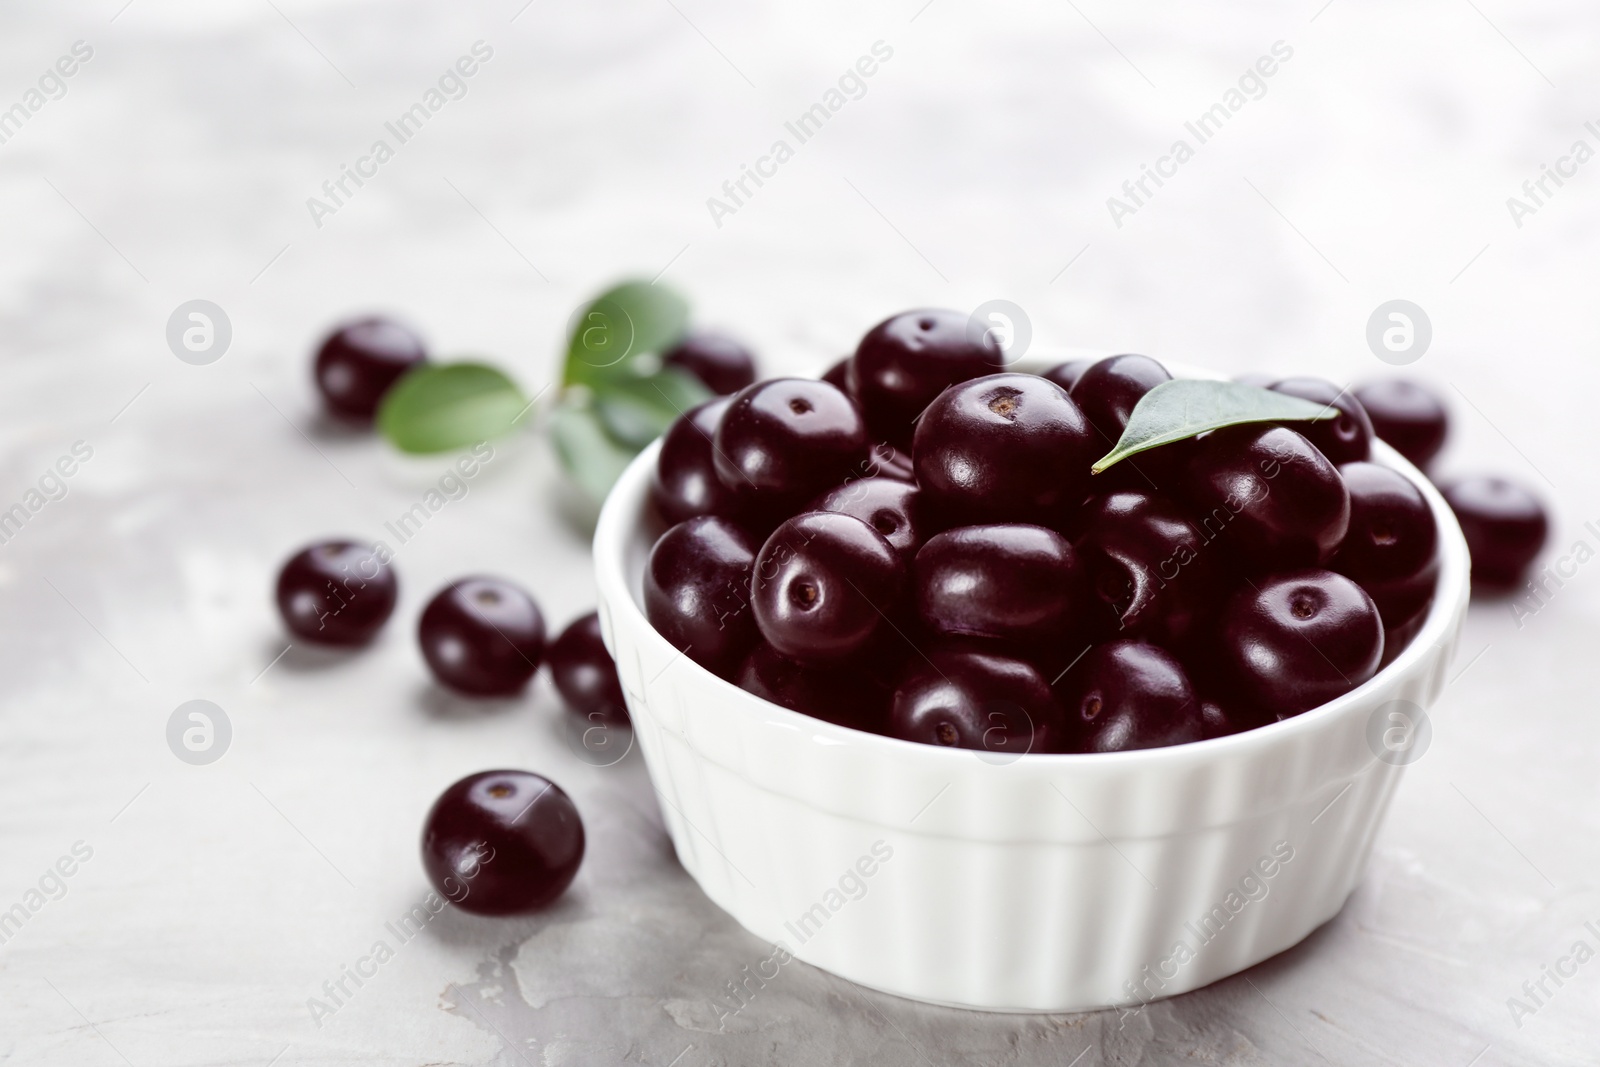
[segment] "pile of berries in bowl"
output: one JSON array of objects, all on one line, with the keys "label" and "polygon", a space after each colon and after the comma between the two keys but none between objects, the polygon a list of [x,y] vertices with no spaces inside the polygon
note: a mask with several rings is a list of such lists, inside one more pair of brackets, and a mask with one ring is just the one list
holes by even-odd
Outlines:
[{"label": "pile of berries in bowl", "polygon": [[680,862],[712,900],[758,937],[852,982],[929,1002],[990,1010],[1072,1011],[1169,997],[1238,972],[1295,944],[1338,912],[1353,889],[1410,752],[1385,748],[1441,694],[1468,600],[1468,546],[1444,496],[1394,448],[1376,439],[1361,406],[1335,385],[1300,378],[1262,388],[1139,357],[1004,364],[1000,353],[958,313],[916,310],[882,322],[820,380],[759,381],[688,413],[624,471],[603,507],[594,540],[601,631],[615,661],[636,738]]},{"label": "pile of berries in bowl", "polygon": [[957,312],[919,309],[886,319],[822,380],[783,378],[757,382],[685,414],[662,442],[649,495],[663,527],[644,573],[643,601],[650,623],[688,659],[767,701],[844,726],[925,744],[1022,754],[1111,752],[1182,744],[1244,731],[1300,714],[1362,685],[1406,646],[1427,616],[1438,575],[1438,531],[1431,506],[1411,476],[1372,460],[1373,426],[1358,399],[1319,378],[1292,378],[1269,384],[1272,392],[1306,401],[1304,418],[1238,422],[1134,453],[1094,474],[1095,462],[1115,451],[1140,400],[1173,378],[1160,362],[1138,354],[1067,363],[1034,374],[1005,369],[1001,351]]}]

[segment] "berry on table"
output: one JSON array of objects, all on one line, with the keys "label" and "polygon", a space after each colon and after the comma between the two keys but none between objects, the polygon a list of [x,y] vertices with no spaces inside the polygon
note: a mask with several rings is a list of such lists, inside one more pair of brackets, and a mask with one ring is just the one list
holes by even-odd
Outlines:
[{"label": "berry on table", "polygon": [[629,718],[623,691],[613,658],[605,646],[597,612],[590,612],[569,624],[548,648],[546,656],[553,683],[570,711],[581,718],[596,717],[606,723],[623,723]]},{"label": "berry on table", "polygon": [[343,419],[364,423],[372,420],[384,395],[406,372],[427,361],[426,350],[420,338],[407,327],[388,319],[368,317],[342,325],[324,340],[315,358],[314,378],[328,411]]},{"label": "berry on table", "polygon": [[505,696],[519,691],[535,673],[544,655],[546,631],[542,613],[529,594],[518,585],[496,577],[477,576],[460,579],[441,590],[429,603],[419,619],[418,636],[425,660],[437,681],[447,688],[472,696]]},{"label": "berry on table", "polygon": [[575,877],[585,851],[585,831],[575,804],[559,786],[536,773],[514,770],[493,770],[471,775],[453,784],[436,800],[425,820],[421,844],[424,869],[438,893],[466,911],[487,915],[504,915],[530,911],[546,905],[564,892]]},{"label": "berry on table", "polygon": [[662,355],[662,363],[691,373],[718,395],[730,395],[756,381],[755,361],[749,349],[737,341],[723,334],[709,331],[695,331]]},{"label": "berry on table", "polygon": [[318,643],[332,645],[357,645],[369,642],[391,614],[397,599],[397,580],[386,553],[379,547],[350,540],[333,540],[309,546],[290,558],[280,570],[276,587],[276,603],[287,628],[297,636]]},{"label": "berry on table", "polygon": [[1519,584],[1544,545],[1548,534],[1548,519],[1541,501],[1523,486],[1505,478],[1479,475],[1460,479],[1442,488],[1442,494],[1456,515],[1470,552],[1473,588],[1492,593],[1508,592]]}]

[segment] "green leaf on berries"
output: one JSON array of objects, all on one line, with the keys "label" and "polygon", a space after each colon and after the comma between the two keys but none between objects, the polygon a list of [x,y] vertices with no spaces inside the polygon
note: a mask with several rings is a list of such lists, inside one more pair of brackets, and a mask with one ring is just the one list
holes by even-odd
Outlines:
[{"label": "green leaf on berries", "polygon": [[500,370],[484,364],[465,362],[452,364],[425,364],[405,374],[385,395],[375,421],[380,432],[398,448],[407,453],[433,453],[453,450],[509,434],[531,405],[517,385]]},{"label": "green leaf on berries", "polygon": [[1127,457],[1212,430],[1242,423],[1315,420],[1336,417],[1340,412],[1332,407],[1250,385],[1227,381],[1179,379],[1161,383],[1140,398],[1116,447],[1092,466],[1093,473],[1099,474]]},{"label": "green leaf on berries", "polygon": [[552,442],[563,469],[575,484],[596,504],[602,502],[612,487],[639,450],[610,436],[591,397],[570,396],[552,412],[549,425]]},{"label": "green leaf on berries", "polygon": [[677,343],[687,331],[689,311],[687,301],[665,286],[633,281],[614,286],[586,305],[573,320],[563,375],[563,385],[584,384],[602,393],[609,383],[619,378],[640,377],[638,364],[646,356],[658,356]]},{"label": "green leaf on berries", "polygon": [[607,383],[605,390],[593,393],[596,412],[611,438],[640,450],[666,431],[678,417],[711,397],[712,393],[699,379],[688,373],[669,367],[645,377],[622,377]]}]

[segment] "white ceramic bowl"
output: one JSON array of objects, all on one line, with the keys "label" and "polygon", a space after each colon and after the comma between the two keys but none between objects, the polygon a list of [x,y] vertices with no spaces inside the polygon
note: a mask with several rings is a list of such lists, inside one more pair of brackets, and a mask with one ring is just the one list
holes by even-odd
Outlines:
[{"label": "white ceramic bowl", "polygon": [[680,861],[708,896],[748,930],[781,949],[731,979],[751,996],[793,956],[862,985],[923,1001],[989,1011],[1056,1012],[1135,1004],[1196,989],[1288,949],[1338,912],[1360,878],[1374,837],[1408,758],[1403,729],[1440,694],[1468,599],[1468,552],[1453,514],[1427,479],[1389,447],[1375,442],[1373,458],[1412,479],[1430,503],[1440,533],[1441,575],[1432,609],[1412,645],[1368,683],[1317,709],[1263,728],[1194,744],[1110,754],[1030,754],[1017,758],[912,743],[832,725],[756,698],[683,657],[649,625],[642,608],[642,575],[651,544],[646,501],[659,443],[635,458],[602,510],[594,544],[603,635],[617,662],[637,737]]}]

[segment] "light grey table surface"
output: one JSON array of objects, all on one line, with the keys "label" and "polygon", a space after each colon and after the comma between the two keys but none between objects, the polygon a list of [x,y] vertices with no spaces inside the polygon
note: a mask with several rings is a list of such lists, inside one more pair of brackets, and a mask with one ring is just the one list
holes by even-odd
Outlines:
[{"label": "light grey table surface", "polygon": [[[378,537],[445,469],[324,423],[308,387],[307,354],[330,321],[356,310],[390,310],[417,322],[441,354],[488,353],[534,391],[551,380],[567,315],[582,298],[621,274],[657,276],[692,296],[700,318],[748,337],[770,370],[817,371],[889,311],[1008,298],[1028,310],[1037,344],[1145,351],[1229,371],[1303,370],[1345,382],[1385,372],[1363,337],[1374,307],[1404,297],[1429,313],[1433,346],[1410,370],[1441,388],[1457,417],[1445,470],[1502,469],[1554,502],[1553,562],[1580,540],[1599,547],[1595,420],[1600,163],[1576,164],[1575,141],[1599,148],[1595,9],[1569,0],[1509,3],[970,4],[952,0],[766,5],[670,0],[581,5],[349,0],[101,0],[7,5],[0,13],[0,107],[25,106],[0,150],[0,508],[16,504],[77,441],[93,454],[0,550],[0,904],[29,915],[0,947],[0,1063],[98,1065],[1052,1063],[1594,1064],[1600,1061],[1600,963],[1586,963],[1527,1015],[1507,1005],[1600,923],[1598,564],[1584,563],[1533,617],[1476,604],[1427,751],[1402,782],[1362,884],[1340,915],[1298,947],[1242,975],[1139,1013],[1017,1018],[939,1010],[867,992],[797,963],[719,1034],[709,1002],[764,947],[710,904],[677,865],[637,754],[612,769],[587,766],[569,751],[545,680],[522,699],[480,707],[445,696],[427,682],[411,629],[430,591],[465,571],[494,570],[527,584],[557,626],[594,605],[586,537],[539,437],[515,440],[398,555],[402,602],[382,639],[358,656],[290,650],[267,595],[278,563],[303,541],[338,532]],[[446,910],[326,1019],[307,1006],[427,891],[416,852],[421,816],[446,783],[492,764],[534,767],[561,781],[583,810],[591,849],[572,891],[544,915],[496,922]],[[480,40],[493,56],[371,179],[318,221],[306,205]],[[880,40],[893,55],[773,177],[718,220],[707,205]],[[1293,54],[1175,173],[1116,221],[1107,206],[1280,40]],[[195,297],[216,302],[233,324],[230,349],[207,367],[180,363],[164,341],[169,314]],[[196,697],[225,708],[234,737],[220,762],[186,766],[166,746],[168,716]],[[93,54],[70,78],[26,94],[80,40]],[[1570,173],[1531,199],[1544,164]]]}]

